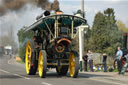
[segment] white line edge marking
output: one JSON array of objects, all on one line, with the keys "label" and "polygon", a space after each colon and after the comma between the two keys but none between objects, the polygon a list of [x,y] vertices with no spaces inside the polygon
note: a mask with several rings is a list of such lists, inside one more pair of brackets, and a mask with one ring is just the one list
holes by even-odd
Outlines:
[{"label": "white line edge marking", "polygon": [[[12,74],[14,75],[25,79],[29,79],[28,80],[32,78],[25,77],[18,74]],[[125,85],[127,84],[123,84],[114,82],[109,82],[110,83],[121,85]],[[5,73],[9,74],[10,72],[0,69],[0,71],[4,72]],[[42,82],[43,85],[53,85],[45,82]],[[101,82],[101,80],[98,79],[99,80],[95,79],[90,79],[93,80],[100,81]],[[108,81],[105,81],[103,79],[102,82],[107,82],[108,83]]]},{"label": "white line edge marking", "polygon": [[43,85],[53,85],[45,82],[42,82]]},{"label": "white line edge marking", "polygon": [[0,69],[0,71],[1,71],[5,73],[9,74],[10,72]]},{"label": "white line edge marking", "polygon": [[18,74],[12,74],[14,75],[22,78],[27,79],[29,80],[30,78],[22,76]]},{"label": "white line edge marking", "polygon": [[[18,74],[13,74],[14,75],[25,79],[29,79],[28,80],[32,78],[25,77]],[[4,70],[0,69],[0,71],[8,74],[12,74],[12,73],[9,72]]]}]

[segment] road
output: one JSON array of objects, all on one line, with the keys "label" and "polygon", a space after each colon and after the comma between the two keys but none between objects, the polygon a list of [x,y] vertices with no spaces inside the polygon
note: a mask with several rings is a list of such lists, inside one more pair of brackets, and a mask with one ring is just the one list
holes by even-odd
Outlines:
[{"label": "road", "polygon": [[[68,76],[59,76],[54,72],[51,71],[47,73],[47,77],[45,78],[39,78],[38,73],[35,75],[29,76],[31,75],[26,75],[24,63],[23,65],[16,62],[15,61],[14,59],[8,56],[0,56],[0,85],[123,85],[122,83],[118,83],[110,82],[103,80],[102,81],[102,76],[99,76],[100,78],[101,79],[93,78],[95,75],[92,76],[91,74],[87,74],[88,76],[87,75],[86,77],[86,73],[80,73],[78,78],[70,78],[68,74],[66,75]],[[124,85],[126,85],[125,83]],[[103,76],[104,78],[104,75]]]}]

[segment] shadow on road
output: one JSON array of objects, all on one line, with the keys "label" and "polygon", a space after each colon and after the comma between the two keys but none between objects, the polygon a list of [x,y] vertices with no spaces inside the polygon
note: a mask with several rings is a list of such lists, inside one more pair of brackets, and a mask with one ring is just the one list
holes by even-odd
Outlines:
[{"label": "shadow on road", "polygon": [[[96,75],[96,74],[86,74],[86,73],[79,73],[78,77],[80,79],[80,78],[98,78],[98,77],[101,77],[102,78],[102,77],[112,77],[112,76],[108,76],[108,75]],[[62,76],[57,74],[56,72],[50,72],[50,73],[47,73],[46,80],[47,78],[71,78],[68,72],[66,76]],[[30,78],[39,78],[38,73],[36,75],[27,75],[27,74],[26,75],[22,75],[22,76],[25,76]],[[27,76],[26,76],[27,75]]]},{"label": "shadow on road", "polygon": [[13,75],[0,75],[0,79],[13,79],[22,78],[14,75]]},{"label": "shadow on road", "polygon": [[79,76],[77,77],[82,78],[89,78],[96,77],[94,78],[101,77],[113,77],[108,75],[103,75],[93,74],[89,74],[83,73],[79,73]]},{"label": "shadow on road", "polygon": [[[99,75],[89,74],[83,73],[79,73],[78,78],[78,79],[85,78],[93,78],[91,77],[96,78],[101,77],[99,78],[106,77],[110,77],[112,76],[103,75]],[[53,72],[51,73],[47,73],[47,75],[45,79],[49,79],[58,78],[66,78],[70,79],[71,78],[68,72],[66,76],[61,76],[56,73],[57,72]],[[0,79],[13,79],[22,78],[14,75],[13,75],[0,75]],[[38,74],[38,73],[35,75],[30,75],[24,74],[20,76],[22,76],[30,78],[40,78]]]}]

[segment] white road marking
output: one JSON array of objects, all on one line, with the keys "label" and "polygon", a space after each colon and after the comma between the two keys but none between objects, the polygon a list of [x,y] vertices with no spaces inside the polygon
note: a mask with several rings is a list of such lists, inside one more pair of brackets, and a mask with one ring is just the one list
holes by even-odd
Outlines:
[{"label": "white road marking", "polygon": [[14,75],[22,78],[27,79],[29,80],[30,78],[22,76],[18,74],[12,74]]},{"label": "white road marking", "polygon": [[10,72],[0,69],[0,71],[5,73],[9,74]]},{"label": "white road marking", "polygon": [[[25,77],[18,74],[13,74],[13,75],[23,78],[28,80],[32,78]],[[8,74],[12,74],[13,73],[0,69],[0,71]]]},{"label": "white road marking", "polygon": [[47,85],[51,85],[53,84],[45,83],[47,82],[43,82],[40,84]]}]

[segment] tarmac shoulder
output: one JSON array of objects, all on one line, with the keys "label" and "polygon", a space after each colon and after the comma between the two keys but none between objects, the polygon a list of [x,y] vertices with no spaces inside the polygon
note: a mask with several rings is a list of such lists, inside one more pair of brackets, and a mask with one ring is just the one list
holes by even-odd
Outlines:
[{"label": "tarmac shoulder", "polygon": [[83,76],[84,76],[91,79],[101,80],[102,82],[102,80],[110,82],[115,82],[125,84],[127,85],[128,83],[128,72],[123,75],[118,75],[118,73],[116,72],[80,72],[80,75]]}]

